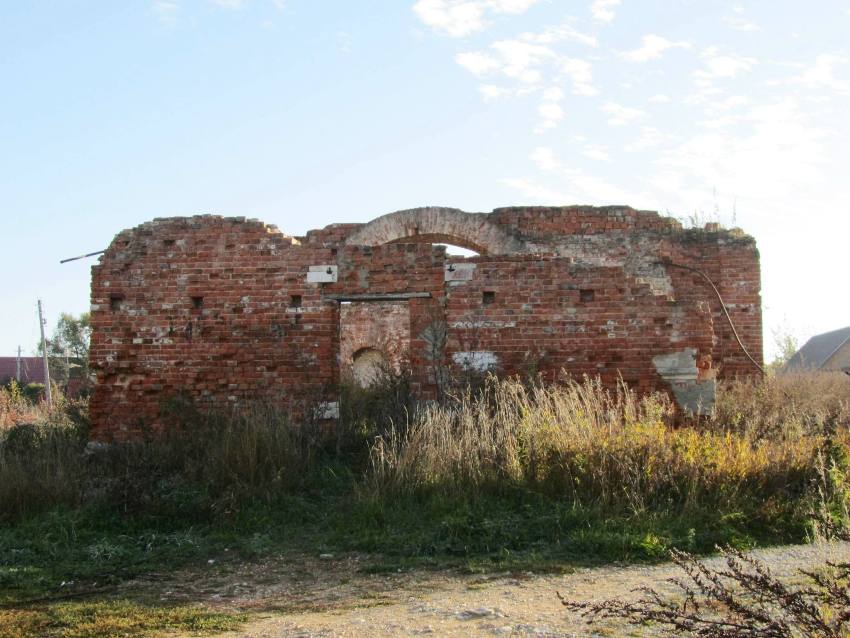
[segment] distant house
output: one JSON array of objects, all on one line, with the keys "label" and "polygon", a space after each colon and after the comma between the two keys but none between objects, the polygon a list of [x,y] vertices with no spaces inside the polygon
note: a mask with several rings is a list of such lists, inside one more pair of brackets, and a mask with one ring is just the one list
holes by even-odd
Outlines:
[{"label": "distant house", "polygon": [[13,356],[11,357],[0,357],[0,384],[4,384],[15,378],[21,386],[31,383],[45,384],[43,357],[20,357],[20,377],[18,373],[18,358]]},{"label": "distant house", "polygon": [[784,367],[783,372],[797,372],[809,370],[840,371],[850,374],[850,326],[844,328],[814,336],[807,341],[804,346],[797,351]]},{"label": "distant house", "polygon": [[[11,357],[0,357],[0,385],[4,385],[14,379],[23,387],[31,383],[45,384],[43,357],[20,357],[20,368],[18,368],[18,357]],[[87,382],[82,366],[83,361],[77,358],[51,358],[50,366],[51,372],[51,381],[54,386],[58,384],[60,388],[67,396],[78,397],[86,390]]]}]

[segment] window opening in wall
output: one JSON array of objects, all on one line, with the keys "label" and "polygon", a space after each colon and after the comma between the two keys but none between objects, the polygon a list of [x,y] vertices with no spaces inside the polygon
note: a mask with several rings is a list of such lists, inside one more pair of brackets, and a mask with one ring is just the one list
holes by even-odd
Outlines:
[{"label": "window opening in wall", "polygon": [[121,310],[123,299],[124,301],[124,294],[114,293],[110,295],[110,308],[113,312]]},{"label": "window opening in wall", "polygon": [[435,243],[432,245],[445,247],[447,256],[456,257],[474,257],[479,256],[479,252],[456,245],[447,243]]},{"label": "window opening in wall", "polygon": [[290,307],[296,308],[300,308],[302,305],[302,295],[290,295]]},{"label": "window opening in wall", "polygon": [[495,303],[495,291],[483,291],[482,296],[482,303],[485,305],[489,305]]},{"label": "window opening in wall", "polygon": [[175,240],[173,239],[164,239],[163,242],[164,246],[169,247],[174,246],[175,244]]},{"label": "window opening in wall", "polygon": [[589,302],[594,301],[595,297],[595,291],[591,289],[580,289],[580,301],[585,302]]},{"label": "window opening in wall", "polygon": [[192,296],[191,298],[192,304],[194,309],[199,309],[203,308],[204,302],[204,296]]}]

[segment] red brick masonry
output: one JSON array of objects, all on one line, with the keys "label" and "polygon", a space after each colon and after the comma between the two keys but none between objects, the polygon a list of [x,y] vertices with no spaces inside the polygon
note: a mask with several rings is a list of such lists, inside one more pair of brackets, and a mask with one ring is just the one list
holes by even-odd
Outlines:
[{"label": "red brick masonry", "polygon": [[[756,372],[735,340],[710,287],[698,274],[665,265],[670,262],[700,269],[716,284],[747,348],[760,363],[762,354],[759,256],[753,239],[737,229],[683,229],[676,220],[627,207],[506,207],[485,215],[444,208],[425,208],[391,213],[366,224],[332,225],[295,239],[260,221],[212,216],[158,219],[118,234],[93,271],[91,364],[98,377],[90,406],[95,439],[125,438],[161,423],[162,402],[176,395],[188,396],[203,408],[232,409],[260,397],[289,402],[308,396],[321,398],[332,415],[340,377],[364,349],[379,350],[394,367],[408,367],[415,391],[424,398],[435,396],[444,382],[474,372],[599,375],[607,385],[622,380],[641,391],[666,389],[689,411],[704,411],[713,407],[714,379]],[[446,242],[476,250],[479,257],[452,257],[433,242]]]}]

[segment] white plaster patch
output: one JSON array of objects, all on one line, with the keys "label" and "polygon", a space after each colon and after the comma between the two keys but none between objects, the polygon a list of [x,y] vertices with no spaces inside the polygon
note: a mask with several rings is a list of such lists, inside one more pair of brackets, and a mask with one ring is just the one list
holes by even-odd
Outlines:
[{"label": "white plaster patch", "polygon": [[477,264],[473,263],[450,263],[445,266],[444,271],[444,281],[449,282],[463,282],[470,281],[473,277]]},{"label": "white plaster patch", "polygon": [[708,379],[698,380],[698,370],[696,364],[696,348],[686,348],[681,351],[654,356],[653,363],[663,379],[669,383],[677,403],[686,411],[692,414],[706,415],[713,413],[715,402],[716,384],[714,379]]},{"label": "white plaster patch", "polygon": [[469,371],[485,372],[494,368],[498,362],[497,356],[492,351],[468,351],[466,352],[455,352],[452,356],[454,362],[458,365]]},{"label": "white plaster patch", "polygon": [[680,351],[664,354],[654,356],[652,360],[655,367],[659,374],[667,381],[673,383],[691,381],[696,381],[698,373],[696,362],[696,348],[686,348]]},{"label": "white plaster patch", "polygon": [[467,329],[475,329],[486,328],[491,329],[512,328],[516,327],[516,321],[457,321],[449,324],[450,328]]},{"label": "white plaster patch", "polygon": [[315,266],[310,266],[307,274],[306,281],[309,283],[333,283],[338,281],[338,267],[335,265],[317,265]]}]

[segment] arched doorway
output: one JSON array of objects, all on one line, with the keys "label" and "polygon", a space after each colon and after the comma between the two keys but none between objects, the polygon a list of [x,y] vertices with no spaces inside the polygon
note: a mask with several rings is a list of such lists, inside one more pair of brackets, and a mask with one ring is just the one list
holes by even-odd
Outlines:
[{"label": "arched doorway", "polygon": [[361,349],[354,354],[351,367],[352,379],[360,388],[367,388],[379,381],[389,372],[390,366],[388,359],[380,350],[373,348],[367,347]]}]

